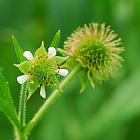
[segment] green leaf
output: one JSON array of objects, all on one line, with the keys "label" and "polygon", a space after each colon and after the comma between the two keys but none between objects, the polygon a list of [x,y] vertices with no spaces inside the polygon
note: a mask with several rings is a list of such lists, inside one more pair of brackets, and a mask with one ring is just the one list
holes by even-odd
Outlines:
[{"label": "green leaf", "polygon": [[50,47],[52,47],[57,48],[59,44],[61,35],[61,31],[59,29],[58,31],[55,35],[52,42]]},{"label": "green leaf", "polygon": [[21,47],[15,37],[12,35],[12,40],[15,50],[17,57],[17,58],[19,62],[19,63],[25,61],[25,59],[23,55],[23,51]]},{"label": "green leaf", "polygon": [[8,118],[12,124],[17,126],[19,125],[16,111],[14,105],[12,98],[10,94],[10,92],[8,83],[3,76],[1,72],[0,73],[0,111],[4,113]]},{"label": "green leaf", "polygon": [[27,99],[29,99],[37,89],[39,86],[39,84],[37,83],[32,83],[28,82],[28,95]]},{"label": "green leaf", "polygon": [[38,57],[46,55],[46,50],[44,46],[44,42],[42,41],[41,47],[37,49],[35,53],[35,57]]},{"label": "green leaf", "polygon": [[13,64],[17,67],[18,67],[21,72],[26,74],[27,73],[28,73],[31,67],[31,62],[29,61],[25,61],[19,64]]},{"label": "green leaf", "polygon": [[55,58],[59,65],[66,61],[69,57],[70,56],[65,57],[57,56],[55,56]]}]

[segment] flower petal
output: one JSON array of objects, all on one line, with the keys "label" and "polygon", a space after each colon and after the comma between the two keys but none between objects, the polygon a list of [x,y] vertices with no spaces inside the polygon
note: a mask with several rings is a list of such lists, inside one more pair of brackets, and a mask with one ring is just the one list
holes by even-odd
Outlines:
[{"label": "flower petal", "polygon": [[44,98],[46,98],[45,86],[43,85],[42,84],[40,91],[40,95]]},{"label": "flower petal", "polygon": [[48,54],[52,56],[55,56],[56,54],[56,49],[53,47],[49,47],[48,50]]},{"label": "flower petal", "polygon": [[18,76],[17,79],[18,83],[21,84],[25,83],[28,79],[30,77],[27,75],[20,75],[22,76]]},{"label": "flower petal", "polygon": [[69,72],[67,69],[59,69],[58,68],[57,73],[62,76],[67,76]]},{"label": "flower petal", "polygon": [[25,51],[23,54],[24,58],[25,56],[27,60],[32,60],[33,58],[33,56],[31,52],[29,51]]}]

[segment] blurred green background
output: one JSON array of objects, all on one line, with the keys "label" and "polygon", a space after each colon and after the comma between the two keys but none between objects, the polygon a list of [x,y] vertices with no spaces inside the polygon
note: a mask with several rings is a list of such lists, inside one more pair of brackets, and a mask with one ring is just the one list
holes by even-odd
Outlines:
[{"label": "blurred green background", "polygon": [[[20,87],[15,78],[21,73],[12,65],[17,62],[17,60],[11,40],[11,35],[14,34],[19,41],[24,50],[29,50],[34,52],[40,45],[43,39],[47,48],[48,47],[56,31],[60,29],[62,33],[60,47],[63,47],[63,43],[76,27],[81,26],[86,23],[92,22],[96,22],[100,23],[104,22],[109,25],[122,37],[124,46],[126,50],[123,54],[125,60],[123,63],[123,67],[117,77],[117,78],[98,86],[94,89],[88,87],[84,94],[79,94],[80,85],[79,84],[79,77],[75,78],[67,87],[64,93],[53,105],[49,111],[44,117],[40,124],[35,128],[29,139],[30,140],[136,140],[140,139],[140,62],[140,45],[140,0],[116,0],[118,1],[110,0],[23,0],[0,0],[0,69],[3,69],[3,73],[9,82],[13,99],[17,109],[18,109],[19,91]],[[10,140],[14,139],[13,128],[2,113],[0,113],[0,140]],[[43,102],[44,102],[37,92],[27,103],[27,113],[28,121]],[[48,95],[50,93],[48,88]]]}]

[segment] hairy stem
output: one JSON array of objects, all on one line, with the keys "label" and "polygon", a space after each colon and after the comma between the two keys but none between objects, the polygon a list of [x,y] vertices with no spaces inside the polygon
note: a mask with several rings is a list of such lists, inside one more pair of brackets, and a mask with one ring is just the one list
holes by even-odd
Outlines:
[{"label": "hairy stem", "polygon": [[26,112],[26,104],[27,90],[26,91],[27,86],[27,82],[22,85],[21,86],[20,97],[19,110],[19,115],[18,113],[19,117],[19,122],[21,127],[25,126],[25,122]]},{"label": "hairy stem", "polygon": [[15,140],[27,140],[27,135],[24,134],[24,132],[16,128],[15,129]]},{"label": "hairy stem", "polygon": [[[30,135],[29,134],[33,128],[43,116],[47,111],[49,108],[59,95],[60,95],[58,90],[56,89],[45,102],[34,116],[30,122],[25,126],[24,132],[26,135]],[[82,67],[78,66],[76,67],[75,67],[69,75],[62,81],[60,85],[60,89],[62,89],[75,77],[80,70],[81,68]]]}]

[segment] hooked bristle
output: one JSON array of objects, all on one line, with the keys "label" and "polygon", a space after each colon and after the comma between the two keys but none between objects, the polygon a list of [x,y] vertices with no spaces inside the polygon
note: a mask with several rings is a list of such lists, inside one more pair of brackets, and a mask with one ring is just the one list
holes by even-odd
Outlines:
[{"label": "hooked bristle", "polygon": [[64,47],[66,51],[71,57],[75,58],[74,60],[81,63],[83,67],[87,70],[90,70],[92,74],[92,79],[93,77],[94,81],[100,82],[109,79],[109,78],[114,76],[117,70],[121,65],[121,61],[123,60],[120,55],[124,49],[124,48],[119,46],[122,44],[121,39],[117,37],[118,35],[114,33],[115,32],[111,30],[110,26],[106,27],[104,23],[100,25],[96,23],[91,23],[93,24],[89,24],[89,26],[85,25],[84,26],[83,28],[79,28],[73,33],[71,35],[66,42],[65,41]]}]

